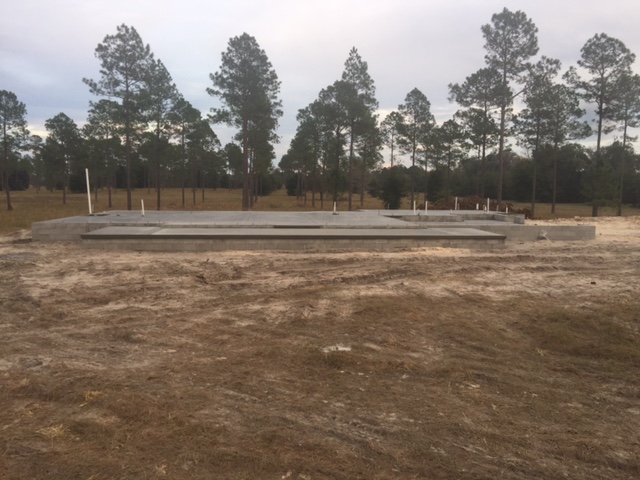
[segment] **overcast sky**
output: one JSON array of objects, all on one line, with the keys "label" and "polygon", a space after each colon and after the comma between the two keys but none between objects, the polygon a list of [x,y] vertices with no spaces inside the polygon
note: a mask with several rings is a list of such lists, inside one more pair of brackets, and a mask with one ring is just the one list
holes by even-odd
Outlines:
[{"label": "overcast sky", "polygon": [[[99,79],[99,62],[94,55],[95,48],[106,36],[115,34],[117,25],[124,24],[135,27],[142,39],[165,65],[183,96],[205,114],[218,102],[204,91],[210,85],[209,74],[216,71],[229,39],[245,32],[254,37],[269,58],[280,80],[284,112],[278,132],[282,139],[276,150],[278,163],[296,129],[296,112],[317,98],[319,91],[339,78],[350,49],[355,46],[368,66],[376,87],[382,117],[402,103],[407,93],[416,86],[429,98],[437,122],[447,120],[458,108],[447,100],[449,83],[459,83],[485,64],[481,27],[505,7],[513,11],[522,10],[538,26],[539,54],[561,60],[564,70],[577,62],[583,44],[596,33],[606,33],[623,41],[631,51],[640,56],[640,2],[636,0],[320,0],[179,0],[6,0],[0,18],[0,89],[11,91],[27,106],[29,127],[33,133],[45,135],[44,121],[63,111],[82,126],[92,97],[82,78]],[[213,126],[223,143],[230,140],[231,132],[222,126]],[[634,71],[640,73],[639,59],[634,65]]]}]

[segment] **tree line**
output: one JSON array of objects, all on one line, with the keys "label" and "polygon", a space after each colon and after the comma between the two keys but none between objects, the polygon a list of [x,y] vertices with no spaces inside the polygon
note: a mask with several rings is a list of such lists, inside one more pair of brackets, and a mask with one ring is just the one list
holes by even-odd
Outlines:
[{"label": "tree line", "polygon": [[[210,74],[211,86],[206,90],[223,104],[206,116],[182,97],[163,63],[144,44],[135,29],[122,24],[115,35],[107,35],[94,51],[101,65],[99,80],[83,79],[98,100],[91,102],[85,125],[81,128],[63,112],[46,121],[47,139],[28,134],[25,118],[26,108],[12,92],[0,91],[0,118],[3,128],[2,186],[11,210],[10,190],[30,182],[35,188],[61,188],[64,199],[68,188],[81,190],[84,168],[90,168],[99,188],[127,188],[127,208],[131,209],[131,189],[155,186],[159,210],[163,186],[178,186],[191,189],[195,203],[197,188],[214,187],[242,187],[242,209],[250,209],[258,197],[285,183],[290,193],[306,199],[310,194],[312,205],[345,199],[348,210],[355,209],[358,195],[362,206],[365,192],[382,197],[388,208],[398,204],[398,198],[408,197],[412,204],[465,195],[531,201],[531,215],[535,215],[536,201],[555,202],[591,202],[596,214],[598,205],[616,203],[620,214],[623,203],[640,203],[640,166],[629,130],[640,126],[640,77],[631,70],[636,57],[621,41],[604,33],[595,35],[583,45],[577,65],[570,66],[562,76],[560,60],[539,55],[537,28],[524,12],[505,9],[481,27],[485,52],[485,66],[449,88],[449,99],[460,107],[452,118],[437,125],[427,96],[416,87],[406,95],[403,103],[381,120],[374,81],[356,47],[349,52],[341,78],[319,91],[318,98],[297,112],[297,132],[275,170],[273,144],[279,140],[275,133],[281,116],[280,82],[265,52],[248,33],[230,39],[218,71]],[[235,141],[222,147],[211,126],[223,122],[238,129]],[[595,135],[595,148],[587,148],[576,142]],[[603,135],[618,132],[611,145],[602,145]],[[383,167],[382,149],[386,146],[390,155],[387,169]],[[588,108],[594,114],[593,126],[584,119]],[[408,157],[409,167],[399,164],[399,156]]]},{"label": "tree line", "polygon": [[[539,52],[536,26],[522,11],[512,12],[505,8],[481,28],[485,44],[485,66],[458,83],[449,84],[450,101],[461,106],[452,118],[437,125],[428,98],[417,88],[412,89],[401,104],[381,121],[377,118],[374,82],[368,74],[367,65],[354,48],[350,53],[341,79],[320,91],[317,99],[298,113],[298,129],[287,153],[280,162],[280,167],[294,177],[290,182],[290,190],[298,195],[310,193],[314,204],[317,193],[322,204],[327,191],[336,202],[339,189],[346,192],[350,210],[354,189],[382,197],[386,206],[399,205],[399,198],[408,196],[412,205],[422,193],[420,204],[456,195],[491,196],[501,203],[505,195],[514,200],[531,201],[531,215],[535,215],[535,202],[540,198],[551,203],[554,213],[556,201],[591,202],[595,210],[599,205],[616,202],[621,210],[623,202],[640,204],[640,185],[638,156],[634,153],[629,129],[640,126],[640,77],[630,69],[636,57],[621,41],[604,34],[597,34],[586,42],[581,51],[581,58],[560,77],[561,61],[543,56],[535,59]],[[620,132],[622,136],[606,148],[602,146],[602,134]],[[389,167],[382,170],[380,151],[384,144],[390,150]],[[597,136],[595,149],[588,149],[575,142],[593,135]],[[594,107],[595,127],[582,118],[587,114],[583,106]],[[410,167],[397,165],[398,155],[408,156]],[[526,155],[518,155],[510,141],[524,149]]]},{"label": "tree line", "polygon": [[[29,187],[61,190],[63,203],[68,190],[85,192],[84,169],[89,168],[94,179],[95,196],[99,189],[106,189],[110,208],[112,191],[116,188],[127,189],[127,209],[132,209],[132,189],[137,188],[156,188],[157,208],[161,209],[161,192],[164,187],[182,187],[182,204],[186,203],[185,189],[191,188],[193,204],[200,189],[204,198],[204,187],[243,187],[243,208],[249,209],[257,195],[268,193],[279,186],[273,175],[272,161],[275,157],[273,146],[278,117],[282,115],[278,98],[279,84],[275,72],[254,38],[246,34],[231,39],[218,72],[211,74],[212,87],[207,90],[211,95],[221,97],[223,105],[206,116],[182,96],[162,61],[157,59],[132,26],[120,25],[115,35],[107,35],[94,52],[100,63],[100,77],[96,80],[86,78],[82,80],[98,99],[91,101],[85,124],[81,129],[74,120],[62,112],[45,121],[46,139],[29,133],[26,121],[26,107],[13,92],[0,91],[0,120],[2,124],[2,188],[6,193],[8,210],[12,210],[10,191]],[[240,130],[234,142],[222,146],[211,125],[221,122],[237,126]]]}]

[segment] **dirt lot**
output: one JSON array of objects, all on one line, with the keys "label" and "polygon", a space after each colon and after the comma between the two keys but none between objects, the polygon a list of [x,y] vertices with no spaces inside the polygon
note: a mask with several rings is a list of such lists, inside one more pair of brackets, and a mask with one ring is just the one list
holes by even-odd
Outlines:
[{"label": "dirt lot", "polygon": [[522,479],[527,478],[640,479],[640,217],[596,219],[597,239],[590,242],[509,244],[504,251],[491,253],[438,249],[391,252],[311,254],[277,252],[204,254],[110,253],[83,250],[71,244],[38,245],[19,235],[0,237],[0,478],[5,479],[413,479]]}]

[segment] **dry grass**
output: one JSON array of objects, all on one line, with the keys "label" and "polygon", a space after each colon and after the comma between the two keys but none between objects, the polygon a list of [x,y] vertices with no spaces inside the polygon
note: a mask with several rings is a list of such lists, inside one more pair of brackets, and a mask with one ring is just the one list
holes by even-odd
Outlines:
[{"label": "dry grass", "polygon": [[[592,206],[585,204],[556,204],[556,210],[555,215],[551,213],[551,203],[536,203],[535,215],[536,219],[546,220],[551,219],[560,218],[591,217],[592,213]],[[617,215],[617,207],[608,206],[606,207],[599,207],[598,211],[598,215],[604,217]],[[640,209],[628,206],[623,206],[622,213],[623,216],[635,216],[640,215]],[[514,202],[513,205],[516,209],[530,208],[531,204],[524,202]]]},{"label": "dry grass", "polygon": [[[87,194],[67,194],[67,204],[62,204],[62,192],[53,192],[29,190],[24,192],[12,192],[13,212],[9,212],[4,208],[0,208],[0,235],[31,228],[33,222],[88,214]],[[185,190],[185,210],[206,210],[233,211],[241,209],[241,190],[218,189],[214,191],[206,189],[204,202],[200,190],[196,194],[196,204],[194,204],[191,190]],[[309,211],[320,210],[320,200],[317,194],[314,207],[310,193],[307,197],[306,202],[287,195],[285,190],[279,190],[268,196],[260,198],[253,209],[257,211]],[[539,219],[560,218],[587,217],[591,215],[591,207],[587,205],[571,204],[557,204],[557,215],[550,215],[550,204],[537,204],[536,215]],[[97,202],[92,196],[93,211],[126,210],[126,191],[118,190],[112,197],[112,209],[108,208],[107,191],[100,191]],[[157,210],[156,190],[138,189],[133,192],[132,201],[134,209],[140,209],[142,199],[147,210]],[[162,210],[183,210],[181,189],[166,189],[162,191],[161,202]],[[366,194],[364,201],[364,209],[383,209],[381,201]],[[615,215],[615,207],[600,207],[601,216]],[[640,215],[640,210],[628,207],[623,210],[624,215]],[[346,197],[342,196],[338,209],[347,209]],[[333,207],[332,202],[328,200],[324,202],[323,210],[330,211]],[[360,208],[360,196],[354,196],[353,203],[355,208]],[[404,198],[402,208],[411,209],[409,198]],[[529,208],[527,203],[516,203],[515,208]]]},{"label": "dry grass", "polygon": [[423,250],[419,251],[317,254],[223,252],[214,254],[92,253],[75,246],[0,242],[0,476],[3,480],[88,478],[257,479],[555,479],[640,479],[640,253],[638,243],[606,235],[594,242],[511,245],[501,253],[474,254],[464,251]]},{"label": "dry grass", "polygon": [[[61,192],[48,192],[42,189],[38,194],[34,189],[23,192],[12,192],[13,212],[9,212],[4,208],[0,208],[0,234],[5,234],[24,229],[30,229],[33,222],[86,214],[88,213],[87,194],[67,194],[67,203],[63,205]],[[214,191],[206,189],[204,202],[200,191],[196,192],[196,204],[194,204],[191,190],[185,190],[185,210],[206,210],[233,211],[241,209],[241,190],[218,189]],[[279,190],[268,196],[259,198],[253,210],[260,211],[305,211],[320,210],[320,197],[316,195],[316,207],[312,205],[311,194],[307,196],[306,202],[287,195],[285,190]],[[112,197],[112,208],[108,208],[107,191],[100,191],[97,202],[92,195],[93,212],[109,210],[126,210],[126,191],[118,190]],[[133,192],[132,197],[133,209],[140,209],[142,199],[147,210],[157,210],[157,199],[155,190],[139,189]],[[162,210],[183,210],[181,189],[164,189],[161,196]],[[379,200],[367,195],[365,199],[364,208],[371,209],[379,209],[383,207]],[[324,210],[329,211],[333,208],[331,201],[324,201]],[[360,208],[360,199],[354,196],[354,208]],[[346,209],[346,199],[342,199],[339,208]]]}]

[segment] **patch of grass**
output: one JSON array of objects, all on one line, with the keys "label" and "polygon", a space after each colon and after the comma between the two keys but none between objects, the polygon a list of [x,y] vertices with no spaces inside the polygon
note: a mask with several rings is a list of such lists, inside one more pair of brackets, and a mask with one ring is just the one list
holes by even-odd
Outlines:
[{"label": "patch of grass", "polygon": [[[50,192],[43,190],[39,192],[31,189],[23,192],[12,192],[11,198],[14,210],[10,212],[6,210],[6,204],[0,203],[0,235],[31,228],[31,223],[59,218],[88,214],[87,194],[67,194],[66,204],[62,204],[62,193],[58,191]],[[190,190],[185,191],[185,203],[183,207],[181,189],[163,189],[161,196],[161,210],[207,211],[236,211],[241,210],[242,191],[224,189],[206,190],[204,200],[200,191],[196,192],[195,202]],[[286,195],[286,190],[279,190],[268,196],[259,198],[253,209],[255,211],[321,211],[319,195],[316,195],[315,207],[310,193],[306,200]],[[126,191],[120,190],[112,193],[112,204],[110,208],[106,190],[100,190],[97,199],[92,194],[92,208],[94,213],[110,210],[126,210]],[[157,210],[157,198],[155,190],[139,189],[132,192],[132,209],[139,210],[143,200],[146,211]],[[381,209],[382,205],[379,200],[368,195],[364,199],[364,209]],[[333,208],[333,203],[326,197],[322,210],[330,212]],[[339,202],[339,209],[346,209],[346,198]],[[360,200],[358,196],[354,201],[354,209],[360,208]]]},{"label": "patch of grass", "polygon": [[44,436],[50,440],[52,448],[55,440],[62,437],[67,434],[68,428],[62,424],[58,424],[60,425],[52,426],[48,427],[37,430],[36,432]]},{"label": "patch of grass", "polygon": [[[536,347],[542,351],[548,351],[574,358],[613,361],[626,364],[631,363],[640,366],[640,338],[620,319],[625,315],[625,311],[619,308],[615,311],[604,308],[591,312],[587,312],[555,308],[547,311],[543,311],[526,323],[525,332],[530,335]],[[628,312],[631,317],[630,321],[637,322],[632,312]]]}]

